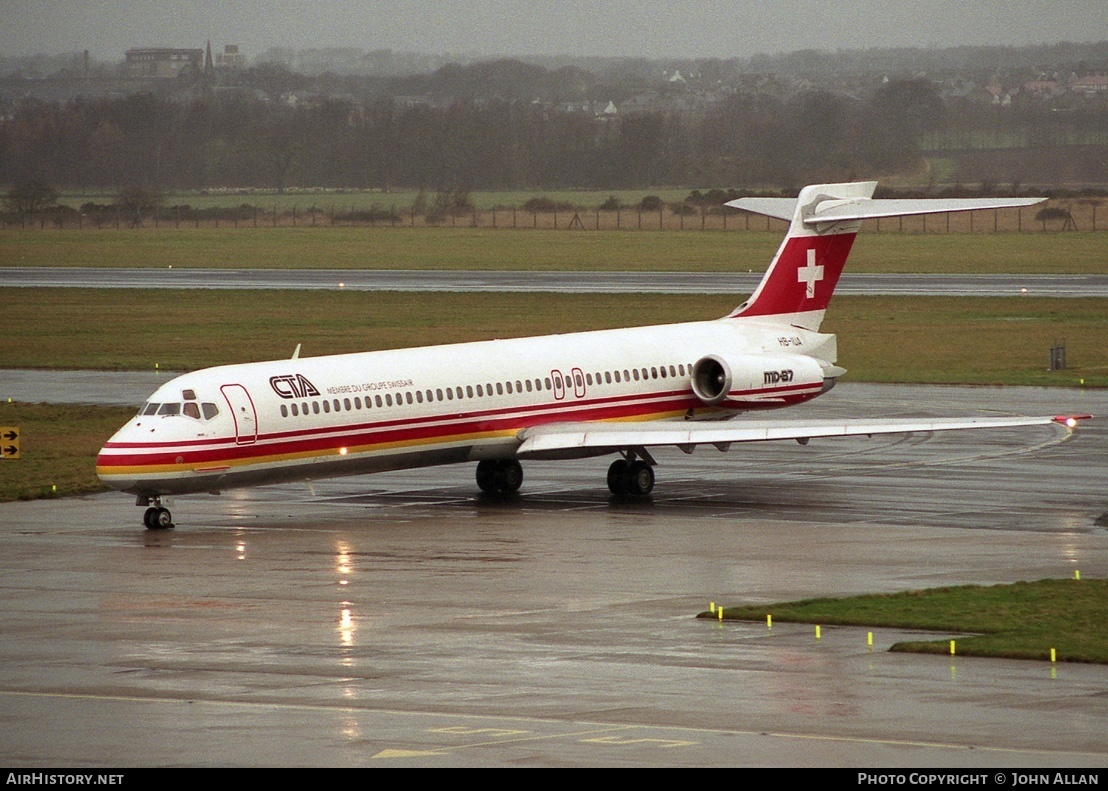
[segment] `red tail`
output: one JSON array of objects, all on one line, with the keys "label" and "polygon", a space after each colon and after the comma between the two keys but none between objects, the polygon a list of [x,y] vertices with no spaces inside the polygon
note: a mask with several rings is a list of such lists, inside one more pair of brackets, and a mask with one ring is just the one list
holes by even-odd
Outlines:
[{"label": "red tail", "polygon": [[856,236],[856,232],[823,237],[815,236],[791,236],[786,239],[758,288],[750,299],[732,313],[731,317],[777,316],[788,317],[825,311],[842,272]]}]

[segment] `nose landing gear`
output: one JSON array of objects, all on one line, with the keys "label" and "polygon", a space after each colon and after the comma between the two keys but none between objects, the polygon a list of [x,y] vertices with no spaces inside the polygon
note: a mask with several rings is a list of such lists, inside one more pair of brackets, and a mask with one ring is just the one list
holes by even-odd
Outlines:
[{"label": "nose landing gear", "polygon": [[143,517],[144,526],[151,530],[162,530],[175,528],[170,511],[161,504],[161,498],[157,496],[147,497],[140,495],[135,502],[137,506],[148,506]]}]

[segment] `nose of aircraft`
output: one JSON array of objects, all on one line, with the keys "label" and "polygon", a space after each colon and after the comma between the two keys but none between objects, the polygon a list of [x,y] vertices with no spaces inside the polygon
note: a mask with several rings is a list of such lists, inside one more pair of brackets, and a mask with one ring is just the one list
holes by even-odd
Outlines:
[{"label": "nose of aircraft", "polygon": [[122,478],[122,474],[120,447],[124,441],[129,429],[129,425],[120,428],[106,441],[97,454],[96,463],[96,474],[100,481],[113,489],[126,490],[133,482],[133,477]]}]

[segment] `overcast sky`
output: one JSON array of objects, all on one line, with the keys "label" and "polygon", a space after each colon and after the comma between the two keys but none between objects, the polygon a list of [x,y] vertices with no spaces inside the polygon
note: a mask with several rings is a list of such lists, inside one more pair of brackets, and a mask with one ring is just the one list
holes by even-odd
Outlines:
[{"label": "overcast sky", "polygon": [[665,57],[738,57],[811,48],[828,50],[879,47],[1035,44],[1108,40],[1108,0],[733,0],[602,0],[307,0],[0,0],[0,56],[85,51],[98,60],[117,61],[129,47],[202,47],[210,38],[214,50],[235,42],[249,59],[276,45],[298,49],[333,47],[499,56],[572,54],[577,55]]}]

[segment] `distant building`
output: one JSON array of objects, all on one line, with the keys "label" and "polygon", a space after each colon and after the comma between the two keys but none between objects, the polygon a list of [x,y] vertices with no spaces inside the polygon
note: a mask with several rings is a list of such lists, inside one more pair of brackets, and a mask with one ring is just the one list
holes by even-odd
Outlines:
[{"label": "distant building", "polygon": [[1108,92],[1108,77],[1101,75],[1092,75],[1083,77],[1072,79],[1069,86],[1071,92],[1085,96],[1087,98],[1104,95]]},{"label": "distant building", "polygon": [[245,56],[239,52],[239,46],[236,44],[226,44],[223,53],[215,55],[215,66],[220,68],[233,69],[241,68],[245,66]]},{"label": "distant building", "polygon": [[134,48],[126,51],[124,67],[127,76],[136,78],[159,79],[175,78],[184,73],[200,73],[203,67],[204,49],[148,48]]}]

